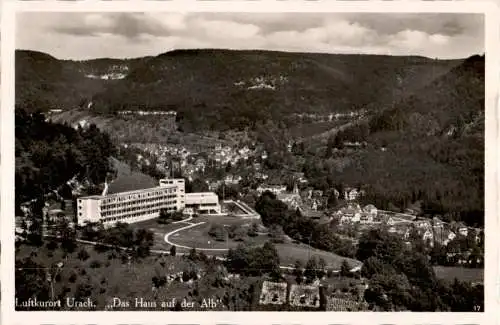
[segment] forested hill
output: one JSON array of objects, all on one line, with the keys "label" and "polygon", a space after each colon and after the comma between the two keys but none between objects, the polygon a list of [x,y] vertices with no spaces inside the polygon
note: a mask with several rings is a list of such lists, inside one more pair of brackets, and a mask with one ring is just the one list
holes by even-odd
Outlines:
[{"label": "forested hill", "polygon": [[47,122],[42,114],[29,114],[22,110],[16,110],[15,123],[15,181],[16,203],[18,204],[27,200],[38,198],[51,191],[58,189],[69,180],[76,176],[80,181],[86,180],[92,184],[100,184],[111,170],[109,159],[116,151],[107,134],[102,133],[94,126],[84,129],[76,130],[66,125]]},{"label": "forested hill", "polygon": [[[356,125],[338,134],[329,140],[329,156],[333,155],[332,147],[341,142],[367,141],[370,145],[368,149],[351,156],[352,163],[333,177],[340,181],[349,184],[358,182],[367,185],[367,202],[374,203],[377,207],[388,208],[389,201],[398,207],[406,207],[417,201],[424,202],[423,210],[435,214],[444,214],[445,220],[461,220],[471,225],[482,225],[484,218],[484,137],[485,99],[484,56],[475,56],[468,59],[411,96],[379,112],[367,123]],[[307,174],[312,175],[319,180],[327,174],[313,172],[318,169],[328,173],[328,162],[322,163],[313,158],[306,163]]]},{"label": "forested hill", "polygon": [[41,111],[46,111],[50,109],[72,109],[80,106],[84,107],[93,96],[107,85],[123,77],[139,60],[130,60],[103,59],[84,61],[59,60],[52,56],[41,52],[22,50],[18,50],[15,55],[16,73],[16,107],[30,112]]},{"label": "forested hill", "polygon": [[383,130],[408,129],[416,129],[417,122],[425,122],[427,125],[419,125],[422,132],[432,133],[443,131],[455,133],[469,130],[472,125],[466,130],[466,125],[472,123],[482,136],[484,132],[485,92],[485,63],[484,56],[473,56],[422,88],[417,92],[407,97],[381,112],[372,120],[372,128]]},{"label": "forested hill", "polygon": [[[341,112],[373,107],[378,109],[395,100],[412,94],[460,64],[464,60],[437,60],[414,56],[402,57],[370,55],[348,55],[259,51],[207,50],[176,50],[153,57],[131,60],[61,61],[42,53],[20,50],[16,54],[16,97],[18,107],[46,110],[52,108],[71,109],[78,106],[86,107],[91,101],[94,112],[107,113],[123,110],[176,110],[185,126],[193,125],[223,129],[253,125],[258,121],[283,120],[293,113],[320,113]],[[106,75],[111,78],[102,79]]]}]

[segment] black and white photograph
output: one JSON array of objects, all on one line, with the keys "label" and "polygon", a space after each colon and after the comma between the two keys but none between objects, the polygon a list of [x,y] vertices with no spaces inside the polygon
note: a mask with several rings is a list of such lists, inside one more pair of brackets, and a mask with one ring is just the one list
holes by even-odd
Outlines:
[{"label": "black and white photograph", "polygon": [[457,12],[66,12],[34,11],[15,13],[15,131],[14,159],[15,262],[14,307],[16,311],[222,311],[450,312],[485,313],[485,168],[487,111],[486,78],[486,13]]}]

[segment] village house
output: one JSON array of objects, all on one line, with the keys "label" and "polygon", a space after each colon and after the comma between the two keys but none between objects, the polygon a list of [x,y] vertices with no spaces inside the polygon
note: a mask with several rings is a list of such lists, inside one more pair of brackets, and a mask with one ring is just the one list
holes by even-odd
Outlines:
[{"label": "village house", "polygon": [[312,197],[315,198],[319,198],[323,197],[323,191],[319,190],[313,190],[312,193]]},{"label": "village house", "polygon": [[409,240],[411,232],[410,228],[407,228],[403,235],[403,239],[406,241]]},{"label": "village house", "polygon": [[195,166],[197,171],[199,171],[204,172],[206,167],[206,160],[203,158],[197,158],[194,164]]},{"label": "village house", "polygon": [[254,176],[254,178],[264,180],[268,179],[269,177],[268,175],[260,172],[256,172]]},{"label": "village house", "polygon": [[392,233],[396,234],[400,236],[404,239],[407,240],[410,236],[411,231],[409,225],[405,223],[395,223],[395,224],[389,227],[389,232]]},{"label": "village house", "polygon": [[286,304],[287,288],[287,283],[281,283],[265,281],[263,283],[259,300],[259,304]]},{"label": "village house", "polygon": [[305,285],[297,285],[293,284],[290,290],[289,301],[290,305],[300,307],[307,307],[320,308],[320,299],[319,286]]},{"label": "village house", "polygon": [[434,238],[433,232],[429,229],[426,229],[422,237],[425,242],[428,242],[426,241],[430,240],[432,244],[432,242]]},{"label": "village house", "polygon": [[226,184],[230,184],[235,185],[239,184],[239,183],[242,179],[242,177],[238,175],[238,176],[230,174],[227,174],[224,180],[225,185]]},{"label": "village house", "polygon": [[445,245],[445,246],[449,244],[449,242],[450,242],[456,238],[456,234],[452,231],[450,230],[445,237],[444,242],[443,240],[443,245]]},{"label": "village house", "polygon": [[209,190],[211,191],[215,191],[222,185],[222,181],[218,180],[216,181],[212,181],[208,183]]},{"label": "village house", "polygon": [[420,229],[430,229],[432,228],[430,220],[426,219],[423,219],[415,221],[415,226]]},{"label": "village house", "polygon": [[344,199],[347,201],[352,201],[357,200],[360,194],[360,192],[355,188],[346,188],[344,192]]},{"label": "village house", "polygon": [[360,223],[363,224],[370,224],[374,222],[374,219],[372,215],[366,213],[362,213],[360,217]]},{"label": "village house", "polygon": [[367,205],[363,208],[363,212],[364,212],[372,217],[372,219],[376,218],[378,213],[378,211],[376,207],[374,205],[370,204],[368,205]]},{"label": "village house", "polygon": [[440,218],[436,217],[434,217],[432,221],[433,227],[436,228],[442,228],[444,227],[444,223]]},{"label": "village house", "polygon": [[261,184],[263,185],[259,185],[257,189],[256,189],[259,194],[261,194],[267,191],[269,191],[276,195],[286,192],[286,186],[284,185],[267,185]]},{"label": "village house", "polygon": [[396,224],[396,223],[395,219],[391,216],[389,216],[385,218],[385,224],[389,225],[387,226],[392,226]]},{"label": "village house", "polygon": [[346,215],[342,215],[339,220],[339,223],[342,224],[350,224],[352,222],[351,217],[351,216]]},{"label": "village house", "polygon": [[[345,217],[346,218],[341,218],[341,222],[344,223],[353,223],[360,222],[361,218],[362,211],[359,205],[357,204],[349,204],[349,205],[343,208],[338,211],[338,215]],[[346,221],[349,220],[349,222]]]},{"label": "village house", "polygon": [[302,200],[299,194],[299,191],[297,185],[295,184],[294,188],[292,193],[288,193],[284,192],[280,193],[277,194],[277,199],[287,204],[290,208],[295,209],[296,209],[302,205]]}]

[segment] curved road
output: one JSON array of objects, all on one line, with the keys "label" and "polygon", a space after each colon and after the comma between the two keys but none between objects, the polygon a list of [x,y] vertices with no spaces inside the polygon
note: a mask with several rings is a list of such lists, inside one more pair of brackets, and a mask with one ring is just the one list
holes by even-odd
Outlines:
[{"label": "curved road", "polygon": [[176,244],[170,241],[169,238],[172,235],[183,230],[185,230],[206,223],[204,222],[198,222],[200,223],[190,224],[184,227],[179,228],[170,232],[165,235],[164,240],[167,244],[181,248],[190,249],[196,248],[196,251],[216,251],[218,252],[223,251],[227,251],[230,249],[222,248],[224,249],[210,248],[198,248],[192,247]]}]

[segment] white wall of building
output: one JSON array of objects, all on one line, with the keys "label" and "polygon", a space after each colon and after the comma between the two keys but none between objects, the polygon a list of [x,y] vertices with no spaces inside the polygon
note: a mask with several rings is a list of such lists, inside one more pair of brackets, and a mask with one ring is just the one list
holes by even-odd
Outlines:
[{"label": "white wall of building", "polygon": [[185,183],[184,179],[161,179],[159,187],[119,193],[103,196],[96,196],[82,197],[77,200],[77,210],[78,224],[83,225],[88,222],[102,222],[107,226],[115,225],[117,222],[132,223],[157,218],[161,209],[170,209],[170,211],[182,211],[187,205],[193,208],[200,213],[221,213],[221,208],[217,194],[212,192],[194,193],[185,194]]},{"label": "white wall of building", "polygon": [[186,199],[185,206],[192,207],[196,210],[207,213],[211,211],[215,211],[215,213],[221,213],[221,208],[219,203],[219,199],[216,193],[210,192],[202,192],[198,193],[187,193],[185,197]]},{"label": "white wall of building", "polygon": [[77,211],[78,225],[82,225],[88,222],[99,222],[101,218],[100,217],[100,197],[85,197],[77,199]]}]

